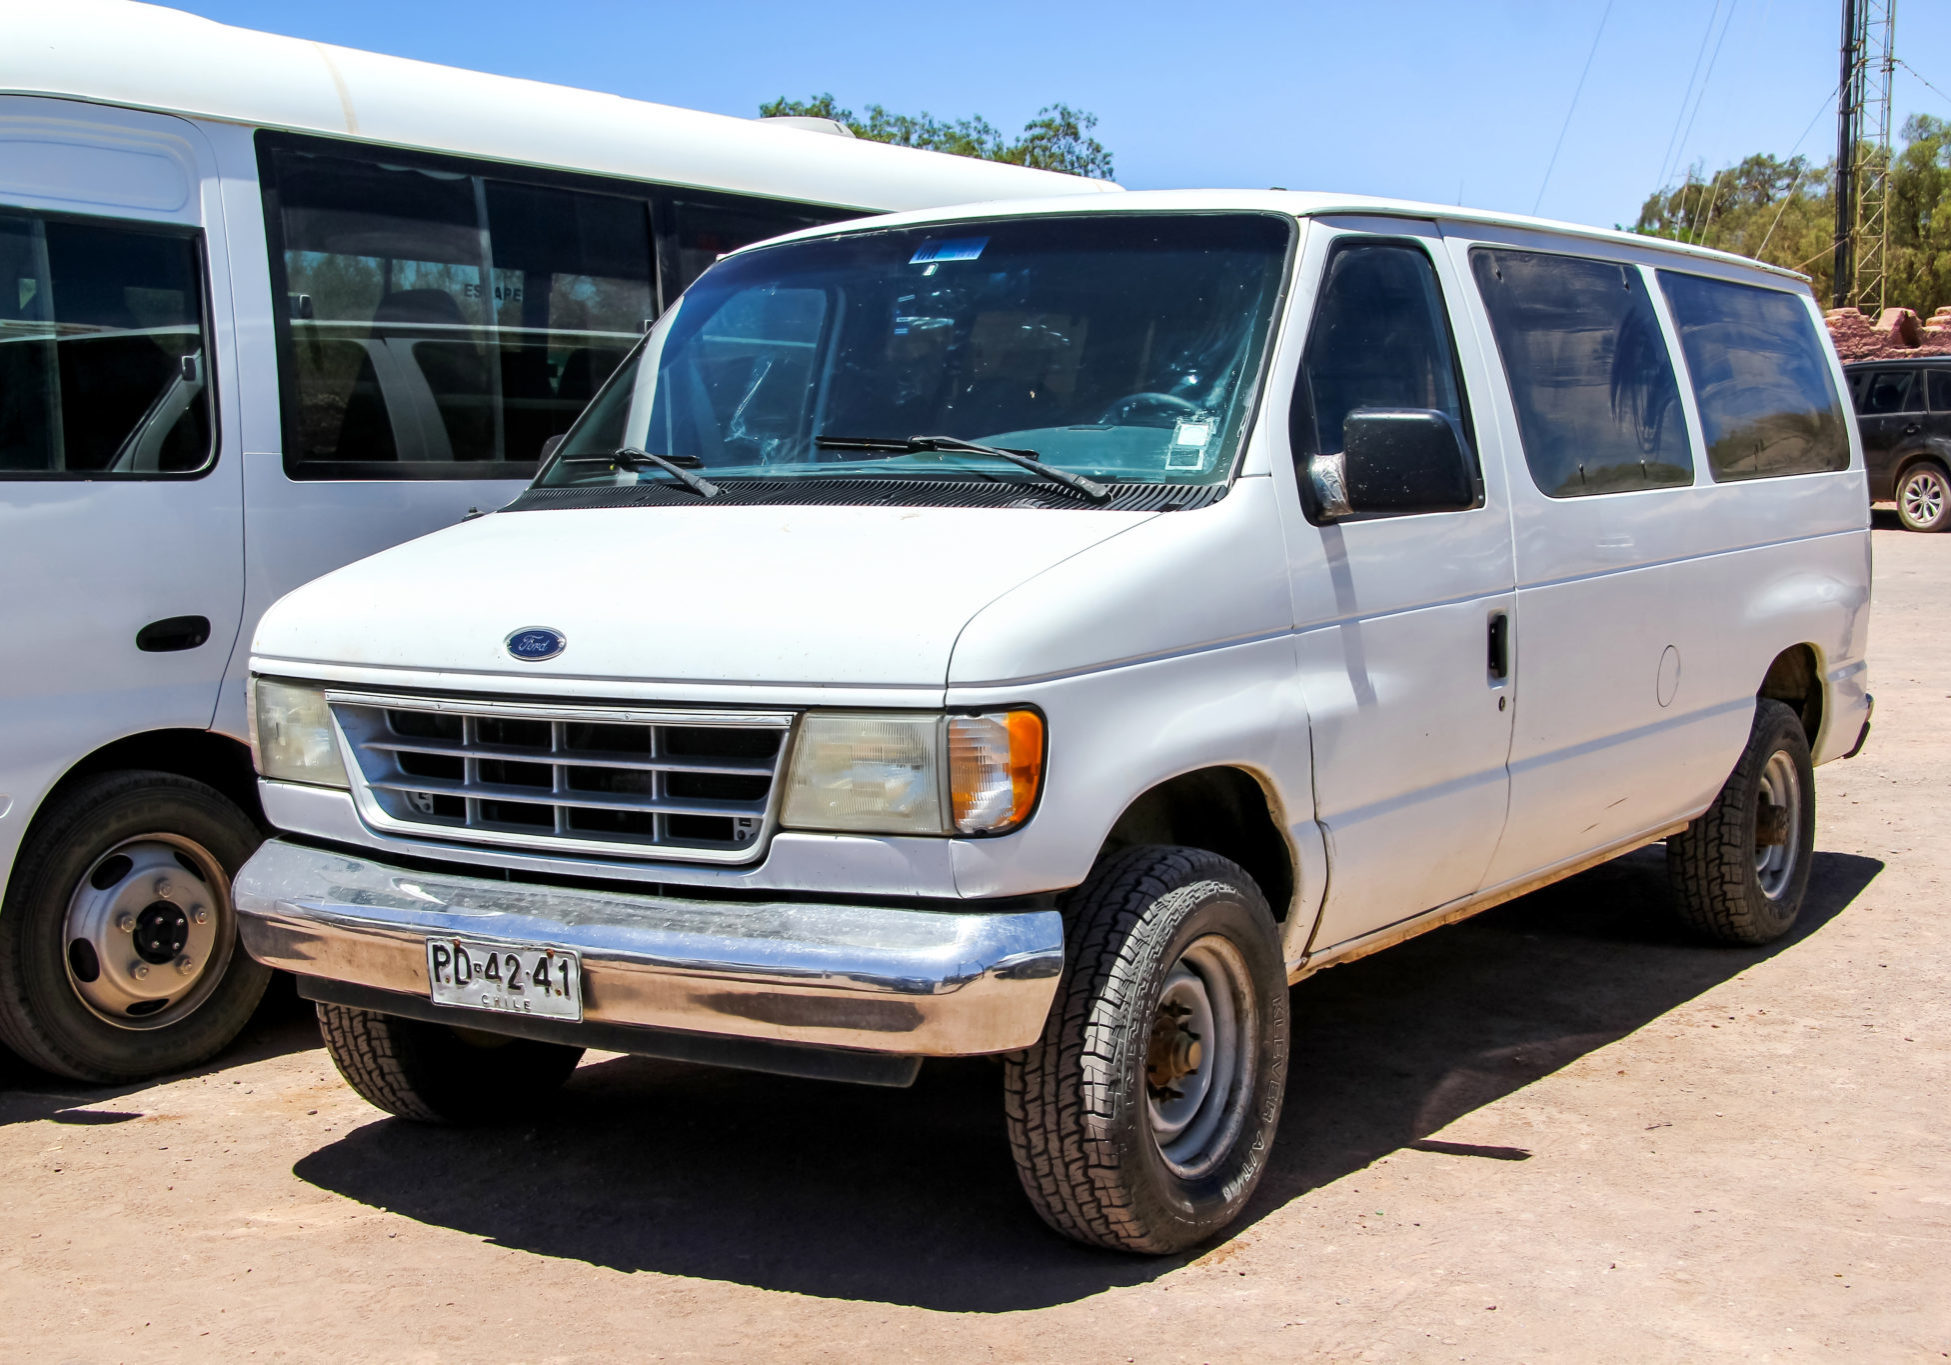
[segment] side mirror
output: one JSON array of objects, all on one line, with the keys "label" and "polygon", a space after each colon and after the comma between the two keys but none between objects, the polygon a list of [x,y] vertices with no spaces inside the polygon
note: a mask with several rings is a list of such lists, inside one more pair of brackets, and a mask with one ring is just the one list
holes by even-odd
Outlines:
[{"label": "side mirror", "polygon": [[1477,477],[1457,421],[1444,412],[1417,409],[1359,409],[1346,416],[1343,432],[1343,452],[1313,457],[1307,473],[1322,517],[1332,521],[1360,514],[1410,514],[1467,509],[1477,503]]},{"label": "side mirror", "polygon": [[566,432],[547,437],[540,448],[539,462],[545,464],[554,454],[565,438]]}]

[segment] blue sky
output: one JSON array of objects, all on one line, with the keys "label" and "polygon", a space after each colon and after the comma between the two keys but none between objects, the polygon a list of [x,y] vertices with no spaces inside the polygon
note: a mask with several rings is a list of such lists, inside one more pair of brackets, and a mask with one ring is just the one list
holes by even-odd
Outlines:
[{"label": "blue sky", "polygon": [[[661,0],[179,0],[176,6],[230,24],[749,117],[761,100],[829,91],[856,109],[874,103],[947,117],[976,114],[1013,133],[1039,106],[1060,100],[1096,113],[1119,180],[1130,187],[1271,186],[1364,192],[1549,215],[1607,225],[1632,221],[1663,169],[1702,160],[1711,170],[1752,151],[1832,153],[1840,0],[986,0],[980,4],[661,2]],[[1911,2],[1899,8],[1896,50],[1938,91],[1951,92],[1951,6]],[[1894,100],[1897,124],[1912,111],[1951,118],[1951,100],[1899,67]],[[1697,69],[1712,73],[1697,101],[1683,105]],[[1569,125],[1567,113],[1589,54],[1593,58]]]}]

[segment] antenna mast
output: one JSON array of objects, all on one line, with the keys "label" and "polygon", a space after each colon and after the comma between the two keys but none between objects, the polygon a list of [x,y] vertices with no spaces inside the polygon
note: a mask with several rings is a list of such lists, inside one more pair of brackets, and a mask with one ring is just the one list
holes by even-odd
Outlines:
[{"label": "antenna mast", "polygon": [[1836,168],[1833,307],[1870,304],[1879,310],[1885,305],[1890,151],[1891,88],[1895,61],[1893,43],[1895,0],[1843,0]]}]

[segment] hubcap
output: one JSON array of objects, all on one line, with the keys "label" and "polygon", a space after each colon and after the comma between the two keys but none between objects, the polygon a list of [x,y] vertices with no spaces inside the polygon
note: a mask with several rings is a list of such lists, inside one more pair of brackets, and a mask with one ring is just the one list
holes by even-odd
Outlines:
[{"label": "hubcap", "polygon": [[1917,526],[1932,526],[1945,512],[1947,492],[1944,482],[1934,471],[1926,470],[1911,474],[1904,482],[1900,502],[1907,520]]},{"label": "hubcap", "polygon": [[171,834],[154,834],[120,843],[97,860],[71,896],[64,926],[68,975],[76,994],[94,1014],[119,1027],[142,1030],[160,1028],[177,1022],[203,1003],[223,975],[234,940],[228,879],[215,856],[192,840]]},{"label": "hubcap", "polygon": [[1152,1020],[1147,1048],[1146,1087],[1152,1134],[1167,1165],[1182,1177],[1199,1176],[1224,1158],[1240,1132],[1252,1090],[1254,1059],[1251,1041],[1257,1034],[1257,1008],[1245,962],[1235,946],[1219,936],[1206,936],[1189,945],[1167,975]]},{"label": "hubcap", "polygon": [[1799,854],[1799,836],[1803,795],[1799,772],[1789,754],[1778,750],[1770,756],[1760,777],[1756,810],[1755,861],[1757,877],[1764,894],[1771,900],[1779,899],[1792,883]]}]

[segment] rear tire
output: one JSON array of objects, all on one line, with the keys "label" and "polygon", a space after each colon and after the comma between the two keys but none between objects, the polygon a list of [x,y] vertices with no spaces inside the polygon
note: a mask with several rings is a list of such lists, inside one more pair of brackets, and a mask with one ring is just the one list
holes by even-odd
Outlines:
[{"label": "rear tire", "polygon": [[1808,741],[1797,712],[1781,701],[1759,700],[1749,739],[1734,770],[1710,809],[1667,843],[1669,875],[1679,918],[1701,934],[1727,945],[1758,946],[1777,939],[1791,928],[1800,912],[1812,864],[1815,821],[1815,789]]},{"label": "rear tire", "polygon": [[391,1114],[424,1123],[463,1125],[530,1116],[525,1102],[510,1109],[509,1096],[528,1097],[558,1088],[568,1079],[584,1052],[581,1048],[468,1030],[320,1002],[317,1011],[326,1047],[343,1078],[367,1102]]},{"label": "rear tire", "polygon": [[1941,532],[1951,527],[1951,478],[1943,467],[1931,461],[1923,461],[1906,469],[1896,486],[1894,499],[1900,522],[1906,530],[1919,532]]},{"label": "rear tire", "polygon": [[108,772],[79,782],[47,806],[16,861],[0,916],[0,1040],[35,1067],[83,1081],[117,1084],[197,1065],[226,1047],[248,1023],[272,972],[249,958],[238,941],[229,881],[262,840],[251,818],[214,788],[189,778],[158,771]]},{"label": "rear tire", "polygon": [[1068,965],[1041,1040],[1004,1061],[1009,1138],[1023,1187],[1043,1220],[1063,1235],[1094,1246],[1159,1255],[1179,1251],[1221,1231],[1238,1216],[1262,1176],[1281,1110],[1288,1055],[1287,983],[1274,921],[1260,890],[1240,867],[1216,854],[1196,849],[1154,846],[1125,849],[1103,860],[1065,905]]}]

